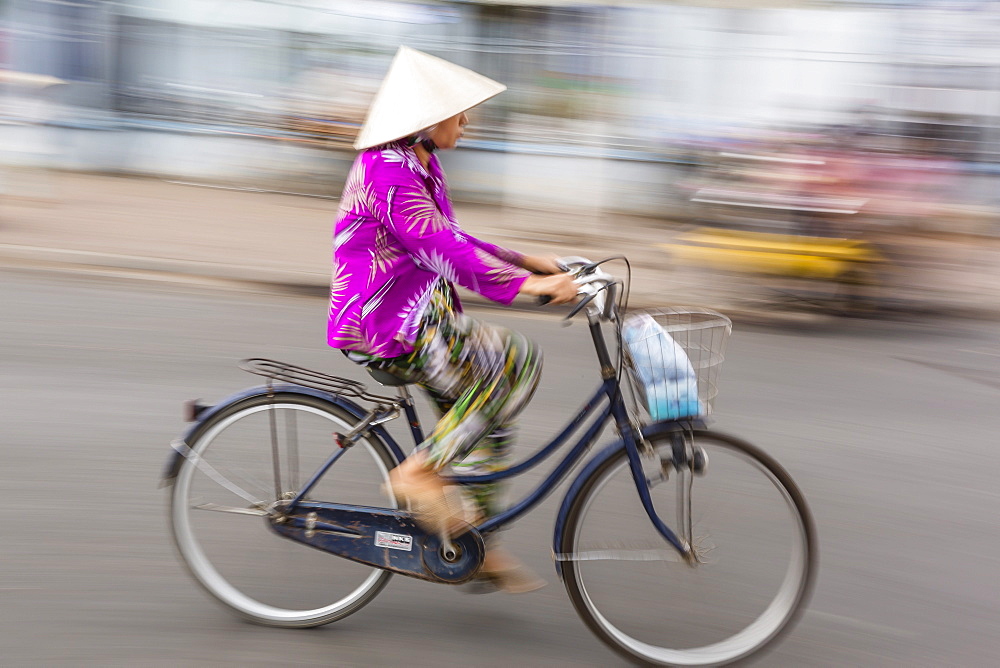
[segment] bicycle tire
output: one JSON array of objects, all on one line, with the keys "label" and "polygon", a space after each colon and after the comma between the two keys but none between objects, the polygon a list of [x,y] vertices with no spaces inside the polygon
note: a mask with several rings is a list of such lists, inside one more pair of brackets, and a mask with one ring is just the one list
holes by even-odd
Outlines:
[{"label": "bicycle tire", "polygon": [[[569,509],[562,536],[564,585],[577,612],[592,632],[614,651],[634,662],[646,665],[706,666],[727,664],[747,657],[773,645],[799,618],[813,588],[817,563],[816,529],[805,499],[786,471],[771,457],[744,440],[700,429],[693,433],[693,443],[704,448],[708,462],[704,475],[693,477],[691,516],[698,521],[693,533],[696,548],[703,550],[710,545],[699,531],[716,531],[722,552],[694,568],[684,564],[674,548],[658,535],[641,507],[624,447],[589,474]],[[775,576],[758,572],[780,551],[782,538],[787,539],[787,568],[773,597],[758,603],[755,596],[761,588],[775,580]],[[589,547],[595,533],[615,534],[620,542],[639,523],[644,524],[650,551],[635,545],[636,536],[629,547]],[[600,562],[647,563],[634,569],[643,572],[633,590],[623,579],[624,568],[597,567]],[[784,528],[748,503],[753,494],[765,509],[784,504],[790,526]],[[672,453],[669,436],[663,435],[650,440],[661,462]],[[626,498],[608,491],[614,478],[624,478],[632,491]],[[660,603],[659,589],[671,589],[666,612],[647,610]],[[655,565],[671,555],[676,561],[665,579]],[[613,525],[614,529],[583,530],[588,518]],[[656,494],[653,501],[662,520],[673,526],[662,510],[668,505]],[[752,465],[733,483],[722,479],[731,473],[743,473],[733,462]],[[769,521],[764,533],[747,530],[748,522]],[[595,518],[596,499],[613,508]],[[772,495],[749,474],[755,471],[774,490]],[[715,502],[728,493],[735,502],[730,509]],[[737,538],[749,538],[749,548],[734,545]],[[724,511],[721,519],[703,515],[712,510]],[[718,484],[718,499],[706,496]],[[720,630],[725,625],[733,625],[735,632]],[[778,528],[786,529],[780,538],[774,534]],[[731,519],[734,527],[722,528]],[[664,646],[668,642],[686,647]]]},{"label": "bicycle tire", "polygon": [[[278,492],[247,469],[255,463],[263,466],[262,476],[273,478],[272,419],[280,447],[279,464],[286,464],[281,489],[296,490],[336,448],[333,433],[349,431],[358,421],[351,413],[327,401],[307,395],[277,392],[273,397],[254,396],[238,401],[205,420],[190,437],[188,447],[197,457],[186,457],[179,467],[170,498],[170,526],[175,545],[187,569],[202,588],[237,615],[262,625],[291,628],[320,626],[344,618],[373,600],[389,581],[391,573],[348,561],[279,536],[266,526],[267,518],[242,516],[236,510],[204,514],[204,510],[245,507],[251,512],[274,501]],[[325,491],[332,497],[321,500],[376,506],[396,506],[382,490],[389,470],[399,463],[383,441],[372,434],[360,440],[330,469],[308,498],[318,499]],[[212,477],[215,473],[261,503],[252,503]],[[248,549],[244,544],[260,540],[262,547]],[[216,557],[219,551],[233,552],[234,557]],[[271,555],[276,563],[262,564]],[[222,505],[211,499],[218,497],[226,502]],[[310,603],[297,604],[299,597]],[[346,585],[347,594],[338,593]],[[194,503],[204,497],[206,503]]]}]

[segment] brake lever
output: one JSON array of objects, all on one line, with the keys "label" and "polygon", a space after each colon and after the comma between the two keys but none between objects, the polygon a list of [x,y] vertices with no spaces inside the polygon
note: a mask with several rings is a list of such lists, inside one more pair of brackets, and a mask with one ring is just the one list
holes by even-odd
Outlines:
[{"label": "brake lever", "polygon": [[596,297],[596,293],[588,295],[578,302],[574,307],[563,319],[565,321],[569,321],[574,317],[587,305]]},{"label": "brake lever", "polygon": [[618,283],[609,283],[606,288],[605,305],[603,316],[605,320],[611,321],[614,312],[617,295],[617,291]]}]

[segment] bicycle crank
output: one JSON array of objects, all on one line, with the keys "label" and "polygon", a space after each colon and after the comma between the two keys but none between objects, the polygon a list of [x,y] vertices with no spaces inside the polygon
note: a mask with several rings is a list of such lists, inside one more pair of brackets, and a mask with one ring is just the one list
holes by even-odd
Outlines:
[{"label": "bicycle crank", "polygon": [[272,530],[285,537],[340,557],[404,575],[434,582],[460,584],[473,579],[481,566],[486,553],[482,535],[474,528],[447,541],[422,529],[411,513],[402,510],[310,501],[302,501],[289,513],[269,515],[265,520]]}]

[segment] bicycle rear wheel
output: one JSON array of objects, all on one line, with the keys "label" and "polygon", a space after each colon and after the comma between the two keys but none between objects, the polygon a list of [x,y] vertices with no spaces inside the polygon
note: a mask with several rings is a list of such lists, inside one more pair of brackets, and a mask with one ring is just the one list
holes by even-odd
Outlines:
[{"label": "bicycle rear wheel", "polygon": [[[701,563],[691,568],[655,530],[642,508],[624,448],[591,473],[570,509],[563,533],[564,584],[576,609],[590,629],[615,651],[635,661],[657,665],[699,666],[727,664],[759,651],[787,630],[803,608],[814,581],[816,558],[815,528],[803,497],[787,473],[770,457],[746,442],[720,434],[695,430],[692,445],[702,448],[708,462],[702,475],[680,474],[672,467],[673,453],[669,435],[651,440],[655,456],[642,458],[657,514],[680,535],[689,514],[692,527],[689,533]],[[690,497],[682,493],[688,480],[692,483]],[[688,498],[691,512],[682,510]]]},{"label": "bicycle rear wheel", "polygon": [[[327,624],[353,613],[372,600],[388,582],[391,573],[341,559],[278,535],[267,526],[266,510],[279,498],[290,499],[337,448],[334,433],[350,431],[357,419],[333,404],[305,395],[278,393],[274,397],[258,396],[242,400],[206,420],[189,440],[190,454],[181,464],[173,486],[170,503],[171,527],[177,549],[193,577],[212,596],[244,618],[273,627],[306,627]],[[395,502],[381,490],[390,470],[398,463],[381,439],[369,434],[343,455],[307,496],[311,499],[381,507],[395,507]],[[272,441],[277,445],[277,461]]]}]

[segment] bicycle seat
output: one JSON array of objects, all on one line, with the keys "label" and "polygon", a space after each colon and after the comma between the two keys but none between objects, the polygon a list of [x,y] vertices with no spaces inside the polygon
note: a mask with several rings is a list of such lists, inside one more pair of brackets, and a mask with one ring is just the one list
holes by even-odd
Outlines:
[{"label": "bicycle seat", "polygon": [[396,387],[411,384],[413,382],[405,380],[386,371],[379,369],[375,369],[368,367],[367,370],[375,381],[384,386]]}]

